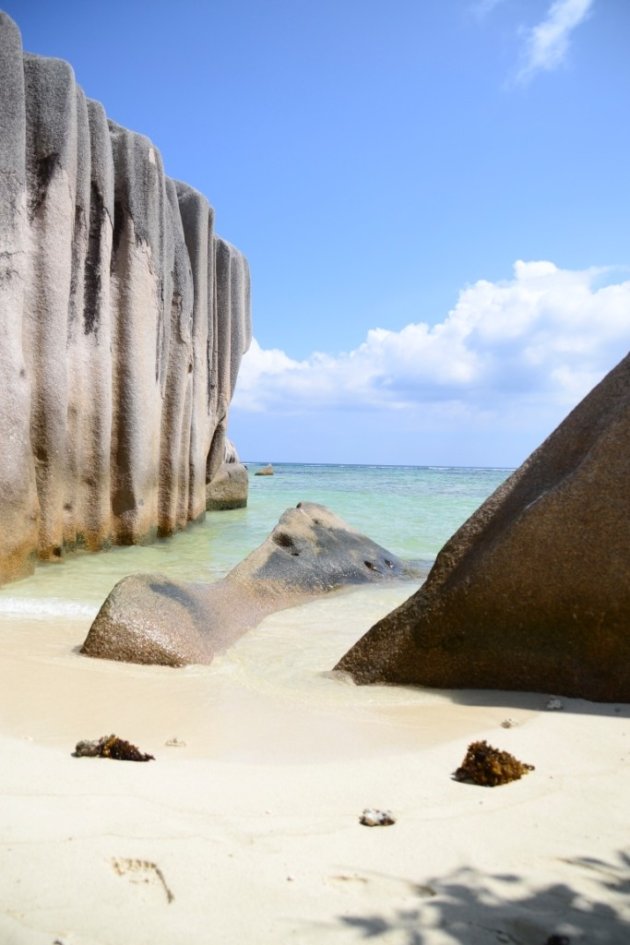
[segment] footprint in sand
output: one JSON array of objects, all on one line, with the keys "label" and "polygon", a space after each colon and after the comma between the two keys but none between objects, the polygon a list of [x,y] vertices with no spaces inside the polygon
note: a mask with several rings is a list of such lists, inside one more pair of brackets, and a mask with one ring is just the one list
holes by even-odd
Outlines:
[{"label": "footprint in sand", "polygon": [[123,858],[112,858],[111,863],[115,873],[120,876],[126,876],[132,883],[155,884],[161,886],[169,904],[174,900],[174,896],[168,885],[160,868],[153,862],[139,859]]},{"label": "footprint in sand", "polygon": [[364,889],[367,895],[373,896],[377,889],[380,894],[384,893],[390,896],[408,898],[426,898],[436,896],[436,891],[432,886],[415,883],[398,877],[381,874],[369,871],[363,873],[353,872],[341,872],[326,877],[325,882],[334,887],[358,890]]}]

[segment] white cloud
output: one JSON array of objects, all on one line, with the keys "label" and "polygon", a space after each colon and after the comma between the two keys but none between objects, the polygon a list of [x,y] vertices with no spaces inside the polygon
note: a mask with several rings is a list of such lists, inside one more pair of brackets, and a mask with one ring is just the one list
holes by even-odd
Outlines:
[{"label": "white cloud", "polygon": [[526,83],[539,71],[550,71],[559,67],[566,59],[572,33],[587,17],[594,4],[594,0],[554,0],[548,8],[545,18],[539,23],[527,31],[522,66],[517,75],[517,80],[522,83]]},{"label": "white cloud", "polygon": [[234,400],[236,410],[296,414],[328,409],[420,411],[426,419],[450,416],[484,419],[551,407],[566,412],[626,353],[630,342],[630,280],[611,282],[611,272],[604,269],[564,270],[549,262],[516,262],[512,279],[496,282],[481,280],[462,290],[453,309],[438,324],[412,323],[398,331],[373,328],[355,350],[337,355],[317,353],[299,362],[278,349],[264,350],[254,341],[242,364]]}]

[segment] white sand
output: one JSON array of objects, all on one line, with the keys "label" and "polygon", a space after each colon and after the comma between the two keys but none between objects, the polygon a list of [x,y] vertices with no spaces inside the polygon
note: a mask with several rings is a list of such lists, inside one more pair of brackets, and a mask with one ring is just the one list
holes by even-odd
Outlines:
[{"label": "white sand", "polygon": [[[269,619],[213,667],[172,670],[87,660],[73,650],[84,638],[90,621],[18,621],[3,617],[0,630],[0,945],[191,945],[382,942],[410,945],[544,944],[552,933],[569,934],[572,945],[628,945],[630,941],[630,708],[564,700],[562,711],[545,710],[548,696],[470,692],[450,694],[354,685],[321,674],[370,623],[375,599],[359,594],[300,608]],[[480,737],[537,767],[523,780],[493,790],[465,785],[450,779],[471,740]],[[147,764],[70,757],[75,741],[114,732],[157,756]],[[365,807],[389,808],[398,820],[394,826],[370,828],[358,824]],[[340,612],[349,625],[340,637],[330,616]],[[183,748],[164,745],[174,735],[187,743]],[[508,716],[516,725],[500,727]]]}]

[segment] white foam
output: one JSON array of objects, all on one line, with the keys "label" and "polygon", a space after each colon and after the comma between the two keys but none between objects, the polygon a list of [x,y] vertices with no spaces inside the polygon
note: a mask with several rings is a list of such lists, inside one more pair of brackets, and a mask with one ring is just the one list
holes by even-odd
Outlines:
[{"label": "white foam", "polygon": [[60,617],[81,618],[85,617],[94,618],[98,612],[99,606],[89,603],[52,597],[48,598],[44,597],[39,598],[25,597],[0,597],[0,615],[13,615],[38,619],[46,619],[52,617]]}]

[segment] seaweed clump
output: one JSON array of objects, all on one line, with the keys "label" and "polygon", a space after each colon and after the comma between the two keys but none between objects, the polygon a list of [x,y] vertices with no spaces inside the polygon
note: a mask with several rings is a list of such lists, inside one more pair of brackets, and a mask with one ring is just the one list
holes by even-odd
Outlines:
[{"label": "seaweed clump", "polygon": [[133,744],[112,734],[93,741],[86,740],[78,742],[73,753],[73,757],[98,757],[141,762],[155,760],[154,756],[142,752]]},{"label": "seaweed clump", "polygon": [[534,766],[522,762],[509,753],[492,747],[485,740],[471,743],[468,747],[466,755],[462,764],[454,773],[455,780],[474,783],[483,786],[496,786],[520,779],[525,774],[534,770]]}]

